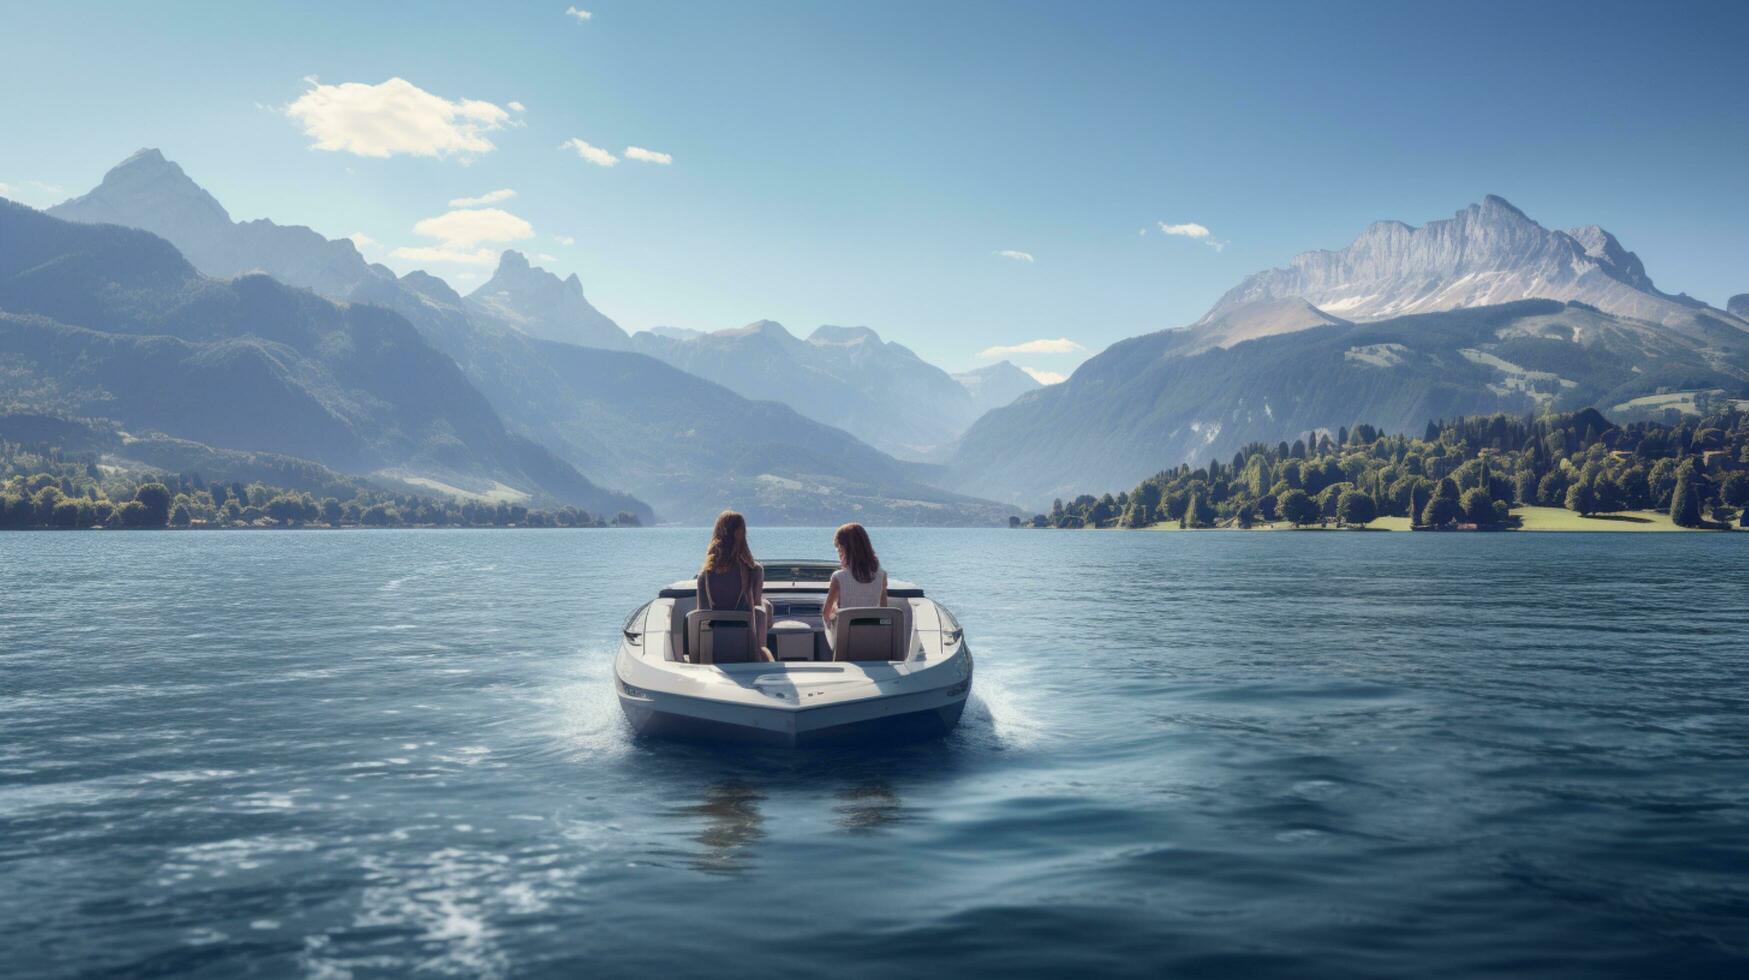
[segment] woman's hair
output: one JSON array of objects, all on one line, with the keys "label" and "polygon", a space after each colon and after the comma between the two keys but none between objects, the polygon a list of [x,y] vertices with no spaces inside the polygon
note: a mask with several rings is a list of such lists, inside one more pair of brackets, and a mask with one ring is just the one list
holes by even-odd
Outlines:
[{"label": "woman's hair", "polygon": [[880,568],[879,560],[865,527],[857,523],[848,523],[841,526],[834,535],[834,544],[843,550],[846,566],[858,582],[866,584],[873,581]]},{"label": "woman's hair", "polygon": [[724,510],[716,520],[701,572],[726,572],[736,567],[753,568],[756,564],[747,542],[745,518],[733,510]]}]

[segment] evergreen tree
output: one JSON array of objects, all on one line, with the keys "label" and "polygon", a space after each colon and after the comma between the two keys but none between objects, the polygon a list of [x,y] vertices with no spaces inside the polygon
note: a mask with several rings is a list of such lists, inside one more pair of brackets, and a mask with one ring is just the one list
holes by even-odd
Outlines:
[{"label": "evergreen tree", "polygon": [[1568,489],[1565,496],[1565,505],[1567,509],[1584,516],[1597,512],[1597,504],[1595,492],[1591,484],[1580,480],[1572,484]]},{"label": "evergreen tree", "polygon": [[1455,522],[1462,514],[1460,496],[1455,482],[1447,476],[1438,482],[1426,506],[1422,512],[1422,524],[1436,527]]},{"label": "evergreen tree", "polygon": [[1516,474],[1513,483],[1514,487],[1513,496],[1514,501],[1522,506],[1531,506],[1537,502],[1537,481],[1534,471],[1527,469]]},{"label": "evergreen tree", "polygon": [[1678,477],[1673,493],[1670,514],[1673,523],[1683,527],[1698,527],[1701,523],[1699,497],[1694,485],[1695,481],[1686,467]]}]

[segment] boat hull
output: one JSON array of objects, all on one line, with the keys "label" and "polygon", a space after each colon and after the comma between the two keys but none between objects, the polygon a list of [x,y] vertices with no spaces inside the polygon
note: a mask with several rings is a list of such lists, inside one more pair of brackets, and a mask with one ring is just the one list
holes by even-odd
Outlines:
[{"label": "boat hull", "polygon": [[941,737],[955,728],[963,712],[970,688],[970,677],[950,691],[934,690],[800,710],[749,707],[675,695],[651,694],[636,698],[621,692],[618,700],[635,734],[655,738],[795,747],[863,741],[888,743]]}]

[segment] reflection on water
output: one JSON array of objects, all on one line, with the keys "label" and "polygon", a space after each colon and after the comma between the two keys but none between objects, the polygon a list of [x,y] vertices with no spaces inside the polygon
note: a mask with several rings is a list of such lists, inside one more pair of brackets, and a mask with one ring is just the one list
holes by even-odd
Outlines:
[{"label": "reflection on water", "polygon": [[835,808],[838,825],[854,833],[874,833],[886,825],[901,819],[903,815],[902,801],[892,787],[883,782],[874,782],[843,789],[838,795],[840,802]]},{"label": "reflection on water", "polygon": [[698,870],[716,873],[737,873],[751,868],[748,849],[765,837],[764,819],[759,806],[767,797],[747,785],[732,782],[709,786],[702,803],[681,809],[683,814],[704,818],[695,838],[702,848],[692,866]]}]

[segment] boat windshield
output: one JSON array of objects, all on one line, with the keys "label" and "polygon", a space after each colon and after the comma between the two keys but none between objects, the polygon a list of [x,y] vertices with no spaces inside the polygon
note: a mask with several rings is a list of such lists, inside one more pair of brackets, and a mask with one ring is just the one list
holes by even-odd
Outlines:
[{"label": "boat windshield", "polygon": [[829,583],[832,574],[839,567],[837,563],[815,560],[777,560],[762,562],[766,582]]}]

